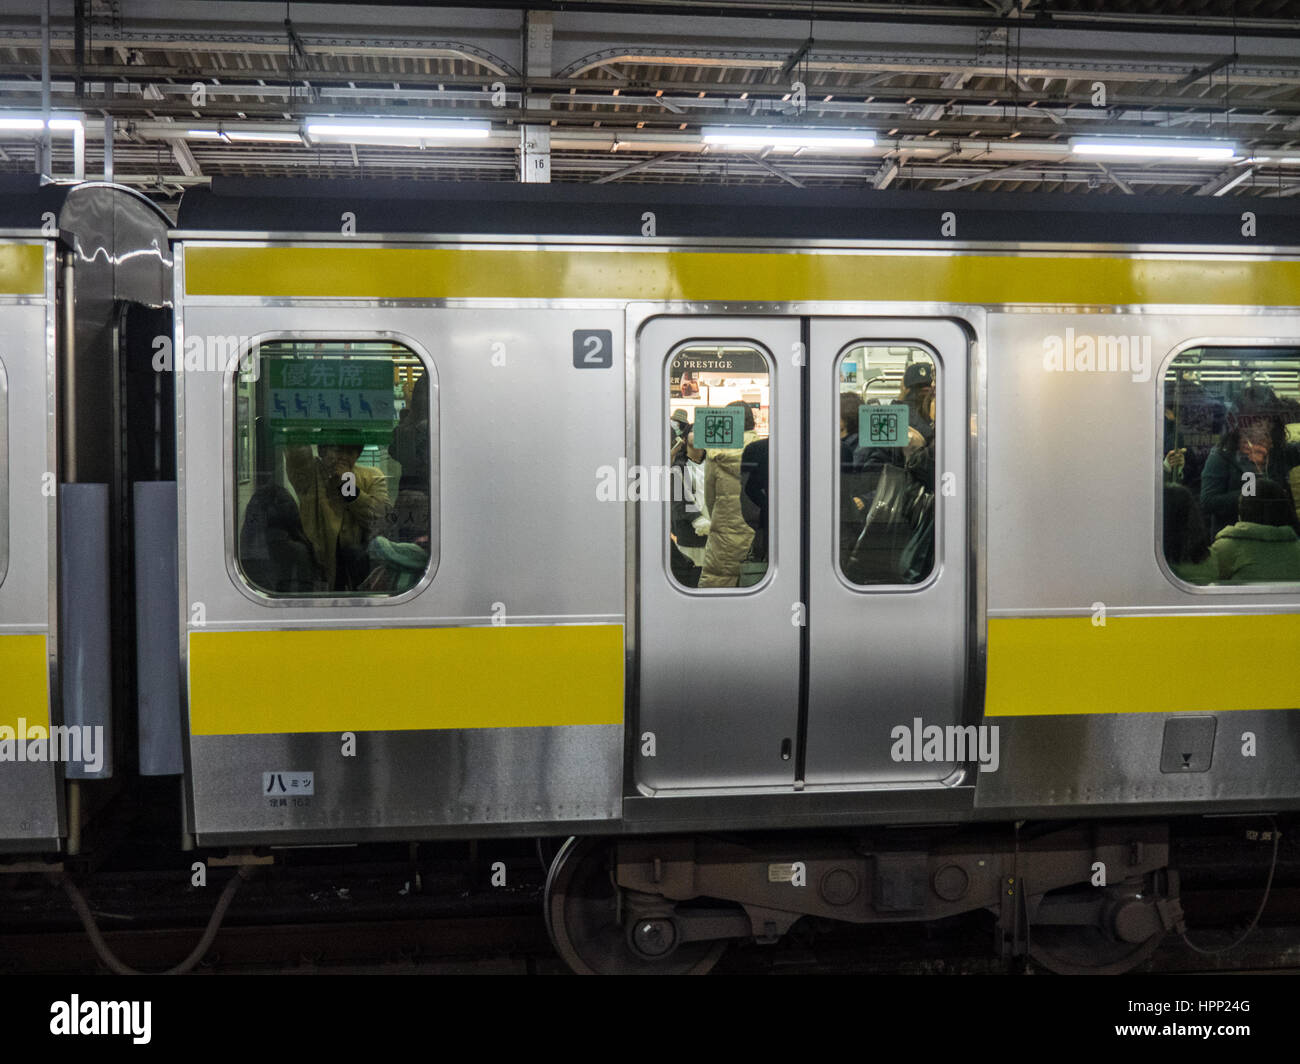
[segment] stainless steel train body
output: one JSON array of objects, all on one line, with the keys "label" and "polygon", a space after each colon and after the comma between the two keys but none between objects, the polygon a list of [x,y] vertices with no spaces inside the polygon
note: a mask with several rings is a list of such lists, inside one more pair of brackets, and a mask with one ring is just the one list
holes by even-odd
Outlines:
[{"label": "stainless steel train body", "polygon": [[[513,833],[594,835],[1291,809],[1300,801],[1300,682],[1289,664],[1300,627],[1300,586],[1194,586],[1173,577],[1159,552],[1163,385],[1174,357],[1193,348],[1295,351],[1300,333],[1300,268],[1291,227],[1242,241],[1236,211],[1201,220],[1225,238],[1206,245],[1075,243],[1060,235],[1026,242],[938,239],[948,221],[937,200],[908,209],[934,239],[655,237],[653,212],[621,207],[625,236],[528,226],[526,209],[478,236],[368,236],[364,200],[352,233],[340,198],[296,209],[321,221],[299,233],[181,230],[175,245],[176,348],[336,343],[399,345],[430,379],[431,562],[418,584],[394,598],[271,597],[249,585],[234,554],[240,484],[237,372],[178,367],[176,376],[181,642],[190,827],[201,844],[253,844]],[[695,591],[678,586],[668,569],[668,501],[599,489],[667,465],[673,357],[707,345],[747,350],[767,375],[771,474],[770,566],[756,585]],[[924,353],[938,376],[936,558],[930,576],[915,585],[857,586],[838,567],[838,395],[848,353],[875,348]],[[1131,341],[1134,363],[1051,365],[1052,345],[1083,334]],[[922,734],[983,725],[997,754],[924,755]],[[658,193],[659,233],[673,211],[671,194]],[[1142,233],[1138,214],[1116,223]]]},{"label": "stainless steel train body", "polygon": [[[827,193],[447,187],[374,190],[289,184],[191,194],[173,233],[139,196],[95,185],[59,195],[51,231],[22,225],[0,242],[0,610],[1,726],[101,728],[102,762],[17,758],[0,730],[0,854],[78,852],[90,807],[139,774],[182,778],[185,831],[198,846],[240,848],[462,837],[576,835],[551,868],[546,911],[557,949],[582,971],[705,971],[727,937],[775,938],[805,914],[864,922],[993,910],[1006,941],[1059,970],[1118,971],[1140,962],[1180,919],[1164,817],[1290,811],[1300,806],[1300,687],[1291,663],[1300,626],[1300,580],[1228,582],[1193,576],[1167,556],[1171,480],[1192,428],[1208,450],[1223,419],[1193,425],[1183,397],[1230,382],[1235,396],[1275,391],[1300,411],[1300,213],[1281,201],[1235,204]],[[882,578],[853,568],[890,477],[855,495],[844,469],[852,419],[879,447],[933,456],[929,502],[910,519],[918,530]],[[681,575],[669,425],[693,418],[707,440],[704,475],[762,484],[757,520],[735,493],[718,508],[691,582]],[[934,406],[899,405],[918,380]]]}]

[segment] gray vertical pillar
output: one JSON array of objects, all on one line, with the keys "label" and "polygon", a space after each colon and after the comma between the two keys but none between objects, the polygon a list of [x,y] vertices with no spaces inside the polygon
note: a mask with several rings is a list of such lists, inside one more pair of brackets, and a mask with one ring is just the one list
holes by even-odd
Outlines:
[{"label": "gray vertical pillar", "polygon": [[67,779],[100,779],[113,775],[112,693],[111,680],[111,621],[109,597],[109,500],[107,484],[61,483],[58,501],[58,537],[60,557],[59,613],[60,619],[60,665],[63,726],[92,729],[94,746],[102,753],[102,761],[94,771],[85,755],[86,743],[83,739],[83,760],[66,763]]},{"label": "gray vertical pillar", "polygon": [[178,562],[177,486],[175,482],[141,482],[134,484],[136,639],[140,774],[145,775],[170,775],[183,773],[179,654],[180,638]]}]

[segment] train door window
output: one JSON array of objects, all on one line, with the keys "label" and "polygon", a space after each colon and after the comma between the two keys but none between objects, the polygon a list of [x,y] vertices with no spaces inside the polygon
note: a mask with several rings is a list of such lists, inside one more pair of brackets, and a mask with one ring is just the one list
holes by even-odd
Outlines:
[{"label": "train door window", "polygon": [[252,359],[245,359],[235,378],[234,444],[235,554],[244,579],[254,590],[273,597],[392,597],[415,587],[436,562],[435,494],[432,488],[431,452],[437,406],[429,370],[412,350],[394,342],[277,340],[261,343]]},{"label": "train door window", "polygon": [[837,555],[840,572],[851,584],[863,586],[918,584],[928,577],[935,563],[935,447],[938,367],[931,351],[912,345],[860,345],[847,348],[834,365],[839,396],[837,505],[839,510]]},{"label": "train door window", "polygon": [[770,540],[769,452],[772,368],[767,356],[753,345],[738,343],[689,344],[676,350],[668,361],[669,424],[665,428],[670,463],[654,478],[656,486],[663,487],[671,515],[668,547],[670,576],[681,587],[700,590],[756,586],[769,570]]},{"label": "train door window", "polygon": [[7,573],[8,559],[8,512],[9,508],[8,465],[7,378],[3,362],[0,360],[0,586],[4,581]]},{"label": "train door window", "polygon": [[1182,351],[1169,363],[1163,378],[1162,435],[1158,460],[1162,466],[1161,547],[1168,571],[1182,581],[1196,585],[1295,584],[1300,577],[1300,347],[1203,347]]}]

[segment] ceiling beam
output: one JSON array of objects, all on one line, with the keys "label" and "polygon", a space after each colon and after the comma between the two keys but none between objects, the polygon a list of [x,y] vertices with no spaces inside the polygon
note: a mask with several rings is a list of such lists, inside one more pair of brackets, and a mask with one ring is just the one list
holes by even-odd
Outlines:
[{"label": "ceiling beam", "polygon": [[[548,11],[580,16],[584,13],[714,18],[808,23],[808,9],[792,6],[783,10],[742,0],[651,0],[481,0],[473,6],[481,10]],[[1230,18],[1173,14],[1163,18],[1148,15],[1128,20],[1082,12],[1037,10],[1032,19],[1035,28],[1103,32],[1255,37],[1300,37],[1300,27],[1291,19]],[[896,4],[842,1],[821,3],[814,9],[817,22],[1010,28],[1026,21],[1012,16],[970,14],[962,10],[943,14],[912,14]],[[379,0],[374,7],[464,8],[465,0]],[[324,4],[342,3],[365,7],[364,0],[322,0]],[[255,3],[281,4],[284,0],[251,0]]]},{"label": "ceiling beam", "polygon": [[1187,87],[1199,80],[1239,61],[1239,56],[1235,53],[1222,58],[1204,67],[1192,71],[1185,77],[1174,84],[1173,88],[1179,90]]},{"label": "ceiling beam", "polygon": [[1133,189],[1107,166],[1103,163],[1096,164],[1102,172],[1121,192],[1127,195],[1134,195]]},{"label": "ceiling beam", "polygon": [[202,176],[202,171],[186,143],[182,140],[175,140],[171,142],[172,154],[182,173],[188,177],[195,177]]},{"label": "ceiling beam", "polygon": [[1042,169],[1045,165],[1043,161],[1033,161],[1029,162],[1019,163],[959,179],[940,186],[940,191],[950,191],[970,186],[991,178],[1002,178],[1010,174],[1029,169]]},{"label": "ceiling beam", "polygon": [[744,157],[784,181],[798,188],[805,187],[803,183],[782,169],[774,165],[763,158],[752,155],[746,155]]},{"label": "ceiling beam", "polygon": [[648,158],[596,179],[593,183],[598,184],[612,182],[669,161],[675,160],[682,157],[684,153],[669,153],[669,154]]}]

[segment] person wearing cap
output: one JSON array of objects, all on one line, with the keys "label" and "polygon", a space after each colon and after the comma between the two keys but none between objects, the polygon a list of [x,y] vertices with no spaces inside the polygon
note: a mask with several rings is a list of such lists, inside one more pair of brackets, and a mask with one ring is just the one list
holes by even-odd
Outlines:
[{"label": "person wearing cap", "polygon": [[[927,445],[934,437],[934,422],[930,415],[931,401],[935,395],[934,369],[929,363],[916,362],[905,368],[899,401],[909,407],[909,447]],[[915,429],[922,439],[916,440],[910,429]]]},{"label": "person wearing cap", "polygon": [[356,465],[364,447],[358,436],[322,437],[313,456],[311,445],[288,446],[285,451],[286,471],[297,496],[303,530],[311,542],[331,590],[344,591],[357,590],[371,569],[365,546],[385,520],[390,506],[385,475],[377,468]]}]

